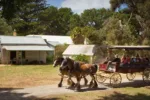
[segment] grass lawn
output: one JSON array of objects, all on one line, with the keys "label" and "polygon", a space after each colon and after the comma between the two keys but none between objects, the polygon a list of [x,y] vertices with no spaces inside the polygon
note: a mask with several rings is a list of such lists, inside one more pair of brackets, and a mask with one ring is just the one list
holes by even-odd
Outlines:
[{"label": "grass lawn", "polygon": [[58,82],[60,79],[58,67],[55,68],[51,65],[14,65],[10,66],[0,66],[0,87],[13,88],[18,88],[34,86],[41,85],[53,84],[58,83]]}]

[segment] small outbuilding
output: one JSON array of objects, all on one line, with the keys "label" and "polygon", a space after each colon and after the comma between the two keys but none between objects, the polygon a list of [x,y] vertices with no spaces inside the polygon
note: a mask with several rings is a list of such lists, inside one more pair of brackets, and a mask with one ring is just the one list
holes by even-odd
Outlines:
[{"label": "small outbuilding", "polygon": [[53,49],[55,48],[48,46],[47,46],[46,42],[40,37],[34,37],[18,36],[0,36],[0,62],[3,64],[11,64],[9,63],[18,64],[33,63],[46,63],[47,52],[55,50]]},{"label": "small outbuilding", "polygon": [[90,57],[90,61],[92,64],[94,53],[95,55],[95,52],[96,48],[95,50],[96,46],[94,45],[69,45],[67,49],[63,52],[63,56],[68,57],[76,55],[85,55]]}]

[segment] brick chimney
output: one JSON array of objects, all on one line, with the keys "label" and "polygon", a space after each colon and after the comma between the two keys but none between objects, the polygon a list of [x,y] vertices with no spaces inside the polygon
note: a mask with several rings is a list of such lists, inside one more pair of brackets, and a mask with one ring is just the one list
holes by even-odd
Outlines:
[{"label": "brick chimney", "polygon": [[13,35],[13,36],[17,36],[16,30],[14,28]]}]

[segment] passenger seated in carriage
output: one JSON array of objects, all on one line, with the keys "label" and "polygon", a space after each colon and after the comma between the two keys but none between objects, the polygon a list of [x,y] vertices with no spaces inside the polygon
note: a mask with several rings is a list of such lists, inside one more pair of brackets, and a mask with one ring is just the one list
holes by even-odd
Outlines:
[{"label": "passenger seated in carriage", "polygon": [[136,56],[136,62],[139,63],[141,62],[141,59],[138,53]]},{"label": "passenger seated in carriage", "polygon": [[131,61],[132,66],[136,66],[137,68],[137,66],[142,67],[149,64],[149,60],[147,56],[146,55],[142,57],[141,56],[140,57],[138,53],[136,56],[137,57],[132,58]]},{"label": "passenger seated in carriage", "polygon": [[131,64],[135,63],[136,61],[136,59],[133,55],[131,59]]},{"label": "passenger seated in carriage", "polygon": [[145,54],[144,57],[142,58],[142,62],[144,65],[147,64],[145,65],[149,64],[149,59]]},{"label": "passenger seated in carriage", "polygon": [[[120,64],[120,60],[121,61],[119,57],[117,56],[119,55],[115,55],[115,57],[112,61],[108,61],[107,64],[107,70],[114,71],[116,69],[111,67],[113,66],[109,66],[112,64]],[[105,64],[107,63],[105,62],[104,62]],[[107,60],[109,60],[108,58]]]},{"label": "passenger seated in carriage", "polygon": [[107,56],[105,60],[103,63],[103,64],[107,64],[109,62],[109,58]]},{"label": "passenger seated in carriage", "polygon": [[125,55],[123,55],[121,59],[121,66],[120,64],[121,67],[126,66],[128,66],[129,65],[131,60],[128,54],[127,56]]},{"label": "passenger seated in carriage", "polygon": [[121,61],[119,57],[117,56],[119,55],[115,55],[115,58],[111,61],[113,62],[120,63]]},{"label": "passenger seated in carriage", "polygon": [[137,54],[136,57],[132,57],[131,62],[133,64],[140,64],[141,63],[143,58],[138,55],[140,54]]}]

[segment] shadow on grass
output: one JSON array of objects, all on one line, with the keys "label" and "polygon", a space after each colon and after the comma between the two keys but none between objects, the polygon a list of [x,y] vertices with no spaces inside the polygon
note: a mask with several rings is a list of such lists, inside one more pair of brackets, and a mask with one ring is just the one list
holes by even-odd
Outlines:
[{"label": "shadow on grass", "polygon": [[[146,83],[142,81],[144,80],[133,80],[135,81],[127,82],[123,82],[120,84],[114,87],[115,88],[122,88],[129,87],[138,88],[143,87],[150,86],[150,83]],[[111,87],[109,83],[104,83],[104,85]]]},{"label": "shadow on grass", "polygon": [[98,97],[101,99],[95,99],[98,100],[150,100],[150,96],[149,95],[141,94],[141,93],[134,95],[124,94],[117,92],[115,92],[111,95],[103,97]]},{"label": "shadow on grass", "polygon": [[17,89],[13,88],[0,88],[0,100],[62,100],[59,98],[50,98],[48,99],[38,98],[34,96],[26,97],[23,96],[28,94],[26,93],[15,93],[12,91],[20,88],[15,88]]}]

